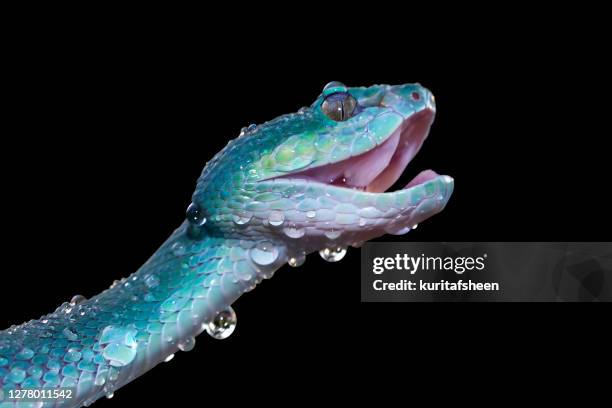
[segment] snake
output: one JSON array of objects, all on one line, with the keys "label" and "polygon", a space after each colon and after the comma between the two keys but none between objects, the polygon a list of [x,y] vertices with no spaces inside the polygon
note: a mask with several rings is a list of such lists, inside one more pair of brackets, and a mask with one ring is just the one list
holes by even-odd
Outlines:
[{"label": "snake", "polygon": [[117,390],[161,363],[170,360],[176,352],[193,350],[196,336],[204,332],[219,340],[228,337],[236,326],[236,316],[231,306],[238,298],[272,276],[281,266],[300,267],[308,255],[317,252],[328,262],[337,262],[343,258],[349,246],[359,248],[364,242],[386,234],[403,235],[428,218],[444,209],[453,191],[454,178],[428,170],[422,171],[404,187],[394,189],[400,176],[424,143],[436,114],[434,94],[420,84],[380,85],[348,87],[339,82],[328,83],[312,104],[264,123],[246,127],[206,164],[199,178],[183,222],[139,270],[89,299],[78,294],[47,315],[0,331],[0,408],[17,406],[18,402],[8,399],[9,390],[72,390],[70,397],[30,402],[31,407],[69,407],[88,406],[101,397],[111,398]]}]

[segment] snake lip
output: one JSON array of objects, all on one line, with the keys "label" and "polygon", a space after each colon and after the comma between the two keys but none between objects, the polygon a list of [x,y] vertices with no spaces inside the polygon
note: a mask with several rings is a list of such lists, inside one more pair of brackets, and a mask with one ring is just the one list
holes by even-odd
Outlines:
[{"label": "snake lip", "polygon": [[[426,138],[435,115],[432,109],[427,108],[405,118],[399,126],[381,143],[366,152],[337,162],[315,167],[279,177],[284,178],[299,179],[368,192],[377,193],[386,192],[400,177],[405,169],[418,152]],[[412,180],[405,188],[409,188],[430,180],[439,175],[431,170],[425,170]]]}]

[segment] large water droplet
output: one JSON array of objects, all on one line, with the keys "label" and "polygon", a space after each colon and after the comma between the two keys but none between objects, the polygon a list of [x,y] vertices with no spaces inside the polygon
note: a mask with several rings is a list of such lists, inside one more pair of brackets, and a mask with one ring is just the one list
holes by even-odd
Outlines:
[{"label": "large water droplet", "polygon": [[158,277],[154,274],[149,274],[145,279],[145,285],[149,288],[154,288],[158,286],[160,282]]},{"label": "large water droplet", "polygon": [[272,211],[269,215],[268,220],[269,224],[276,227],[281,226],[284,222],[284,216],[283,212],[279,211]]},{"label": "large water droplet", "polygon": [[337,262],[343,259],[347,252],[347,249],[343,247],[334,247],[332,248],[326,248],[320,251],[320,256],[325,260],[329,262]]},{"label": "large water droplet", "polygon": [[257,125],[255,124],[250,124],[247,128],[247,132],[251,132],[255,130],[257,127]]},{"label": "large water droplet", "polygon": [[104,392],[105,395],[107,399],[112,399],[114,395],[114,385],[110,383],[106,383],[103,388]]},{"label": "large water droplet", "polygon": [[329,95],[333,93],[340,92],[346,92],[348,91],[346,85],[340,82],[336,81],[332,81],[325,85],[323,89],[323,94],[325,95]]},{"label": "large water droplet", "polygon": [[246,224],[252,219],[253,215],[252,213],[243,211],[238,213],[233,216],[234,223],[238,225],[244,225]]},{"label": "large water droplet", "polygon": [[412,228],[413,230],[417,229],[418,225],[419,224],[415,224]]},{"label": "large water droplet", "polygon": [[336,230],[332,229],[332,230],[325,231],[324,234],[328,239],[334,240],[340,237],[342,233],[342,231],[340,230]]},{"label": "large water droplet", "polygon": [[70,304],[73,306],[78,305],[82,303],[88,299],[81,295],[75,295],[75,297],[74,295],[70,301]]},{"label": "large water droplet", "polygon": [[278,259],[279,253],[278,249],[274,245],[274,244],[268,241],[264,241],[258,243],[255,247],[250,250],[250,256],[254,263],[261,266],[267,266],[272,264]]},{"label": "large water droplet", "polygon": [[290,238],[297,239],[303,237],[305,234],[305,230],[306,229],[295,226],[291,226],[283,229],[283,232]]},{"label": "large water droplet", "polygon": [[171,354],[167,356],[164,360],[165,363],[166,361],[166,363],[171,361],[175,356],[174,354]]},{"label": "large water droplet", "polygon": [[207,219],[206,219],[205,215],[197,203],[191,203],[188,208],[186,213],[186,217],[189,222],[193,225],[198,227],[202,226],[206,223]]},{"label": "large water droplet", "polygon": [[306,255],[304,252],[300,252],[289,257],[288,262],[289,265],[293,267],[298,267],[304,264],[304,263],[306,259]]},{"label": "large water droplet", "polygon": [[237,323],[237,318],[233,308],[229,307],[228,308],[220,312],[205,328],[208,334],[212,337],[219,340],[228,338],[234,331]]},{"label": "large water droplet", "polygon": [[188,337],[184,339],[183,339],[178,343],[178,347],[180,350],[185,352],[193,350],[195,346],[195,338],[193,337]]}]

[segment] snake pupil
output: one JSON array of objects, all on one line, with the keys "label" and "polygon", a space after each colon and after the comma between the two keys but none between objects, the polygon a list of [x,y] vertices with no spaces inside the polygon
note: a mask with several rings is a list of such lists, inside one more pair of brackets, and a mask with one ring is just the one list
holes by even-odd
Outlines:
[{"label": "snake pupil", "polygon": [[345,121],[352,117],[358,102],[353,96],[346,92],[339,92],[328,95],[323,102],[321,106],[322,111],[331,119],[335,121]]}]

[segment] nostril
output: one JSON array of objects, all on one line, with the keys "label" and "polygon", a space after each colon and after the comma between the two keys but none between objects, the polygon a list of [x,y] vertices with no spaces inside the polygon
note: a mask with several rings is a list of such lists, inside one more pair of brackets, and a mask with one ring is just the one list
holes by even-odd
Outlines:
[{"label": "nostril", "polygon": [[422,98],[421,97],[420,93],[416,92],[417,91],[411,93],[411,96],[414,101],[418,101]]}]

